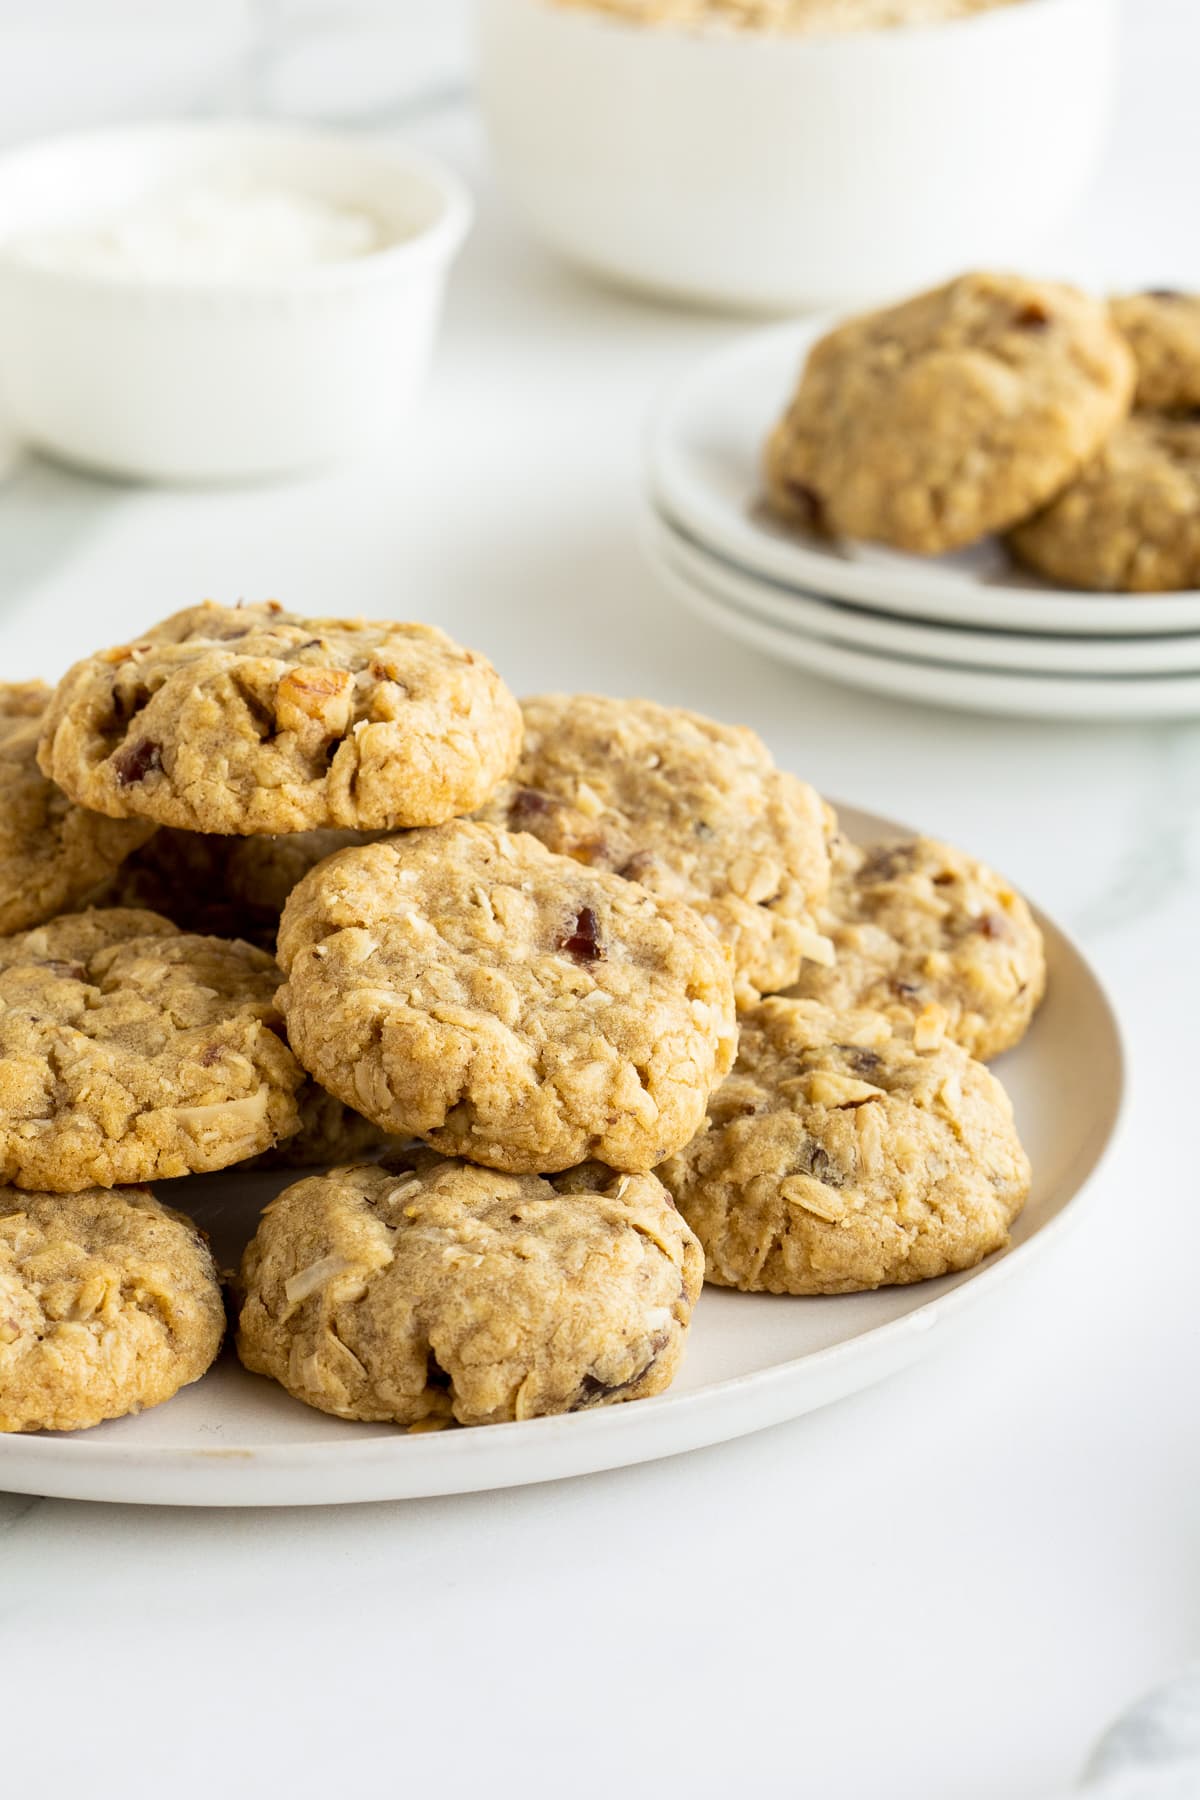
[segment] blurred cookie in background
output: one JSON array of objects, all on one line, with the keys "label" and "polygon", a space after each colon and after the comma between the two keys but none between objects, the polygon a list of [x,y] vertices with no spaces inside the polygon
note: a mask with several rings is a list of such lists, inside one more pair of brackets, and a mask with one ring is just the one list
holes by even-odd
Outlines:
[{"label": "blurred cookie in background", "polygon": [[1172,289],[1155,289],[1114,299],[1110,308],[1112,318],[1133,351],[1137,367],[1136,408],[1161,412],[1188,412],[1200,407],[1200,295]]}]

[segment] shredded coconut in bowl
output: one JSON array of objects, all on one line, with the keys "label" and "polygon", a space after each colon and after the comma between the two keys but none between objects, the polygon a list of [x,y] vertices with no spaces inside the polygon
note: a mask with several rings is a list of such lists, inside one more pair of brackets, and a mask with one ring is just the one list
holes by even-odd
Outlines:
[{"label": "shredded coconut in bowl", "polygon": [[164,281],[211,281],[293,274],[322,265],[363,258],[392,242],[382,223],[365,210],[292,189],[267,185],[201,183],[167,191],[125,212],[88,226],[25,237],[9,246],[26,261],[68,273],[101,274]]},{"label": "shredded coconut in bowl", "polygon": [[1022,0],[553,0],[560,6],[606,13],[632,24],[741,31],[783,35],[823,37],[886,29],[943,23],[1018,3]]}]

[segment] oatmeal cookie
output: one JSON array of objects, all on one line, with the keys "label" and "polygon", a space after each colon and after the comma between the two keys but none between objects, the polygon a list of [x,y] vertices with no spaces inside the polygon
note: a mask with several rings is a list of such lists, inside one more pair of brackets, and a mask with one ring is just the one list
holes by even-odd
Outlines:
[{"label": "oatmeal cookie", "polygon": [[369,1120],[342,1103],[310,1079],[306,1079],[295,1096],[300,1120],[300,1129],[255,1159],[255,1166],[270,1168],[322,1168],[373,1158],[394,1141]]},{"label": "oatmeal cookie", "polygon": [[292,887],[314,866],[337,849],[374,840],[378,834],[326,829],[272,836],[234,837],[161,828],[88,900],[93,905],[134,907],[159,912],[185,931],[245,939],[273,953],[282,908]]},{"label": "oatmeal cookie", "polygon": [[57,688],[44,723],[40,749],[41,769],[79,803],[116,818],[140,817],[188,831],[240,835],[287,833],[329,827],[372,831],[438,823],[479,806],[516,763],[521,733],[520,709],[490,664],[431,626],[298,617],[271,603],[231,609],[208,602],[175,615],[133,642],[83,659]]},{"label": "oatmeal cookie", "polygon": [[288,981],[279,996],[296,1056],[321,1085],[391,1134],[422,1137],[446,1153],[517,1173],[548,1173],[595,1157],[625,1171],[644,1170],[687,1141],[703,1120],[706,1097],[731,1065],[735,1036],[733,993],[726,952],[688,906],[655,898],[636,884],[552,853],[533,837],[477,823],[461,822],[338,853],[304,878],[286,902],[278,951]]},{"label": "oatmeal cookie", "polygon": [[836,949],[833,967],[805,969],[793,995],[821,1002],[838,1012],[867,1007],[895,1019],[911,1019],[919,1044],[934,1044],[944,1035],[984,1061],[1019,1042],[1045,992],[1046,970],[1042,936],[1024,899],[984,864],[936,840],[921,837],[858,847],[841,839],[834,852],[834,882],[823,924]]},{"label": "oatmeal cookie", "polygon": [[269,1205],[245,1257],[238,1351],[248,1369],[273,1377],[298,1399],[340,1417],[413,1425],[447,1423],[478,1425],[576,1411],[663,1392],[677,1371],[704,1269],[700,1248],[654,1175],[621,1175],[597,1165],[548,1179],[499,1173],[418,1150],[390,1157],[385,1164],[344,1168],[299,1182]]},{"label": "oatmeal cookie", "polygon": [[244,943],[183,934],[153,913],[115,909],[70,915],[0,942],[0,1179],[19,1187],[67,1192],[220,1169],[257,1154],[300,1127],[294,1095],[303,1074],[282,1038],[274,998],[280,974],[268,955]]},{"label": "oatmeal cookie", "polygon": [[779,514],[815,529],[925,553],[946,552],[1016,523],[1063,488],[1103,443],[1129,409],[1134,385],[1133,356],[1101,304],[1069,287],[1004,275],[971,274],[896,306],[853,319],[822,338],[810,353],[794,399],[768,442],[765,467],[769,500]]},{"label": "oatmeal cookie", "polygon": [[43,718],[52,690],[41,682],[0,683],[0,936],[34,926],[80,903],[98,883],[106,880],[154,829],[142,821],[109,819],[73,803],[38,767],[37,748]]},{"label": "oatmeal cookie", "polygon": [[1110,303],[1112,319],[1133,350],[1137,370],[1136,407],[1157,412],[1189,412],[1200,408],[1200,295],[1162,289],[1123,296]]},{"label": "oatmeal cookie", "polygon": [[1053,580],[1086,589],[1117,592],[1156,592],[1200,588],[1200,421],[1140,412],[1123,424],[1075,482],[1041,512],[1009,534],[1009,546],[1025,564]]},{"label": "oatmeal cookie", "polygon": [[206,1372],[220,1349],[225,1320],[221,1288],[210,1252],[190,1220],[162,1206],[148,1190],[133,1187],[114,1192],[93,1188],[71,1195],[0,1191],[0,1432],[73,1431],[162,1403]]},{"label": "oatmeal cookie", "polygon": [[813,909],[825,896],[829,881],[822,802],[809,786],[776,768],[762,741],[747,728],[725,726],[693,713],[639,700],[619,700],[589,695],[550,695],[524,701],[525,737],[519,768],[480,816],[514,831],[529,832],[554,851],[634,880],[658,897],[688,902],[732,952],[736,981],[747,999],[794,983],[804,958],[829,959],[829,945],[814,928]]},{"label": "oatmeal cookie", "polygon": [[707,1279],[718,1285],[771,1293],[834,1294],[914,1282],[967,1268],[1007,1244],[1009,1228],[1029,1193],[1029,1166],[1017,1136],[1008,1097],[990,1072],[955,1045],[920,1051],[908,1031],[871,1012],[839,1014],[814,1002],[773,997],[743,1015],[737,1066],[710,1103],[707,1129],[657,1171],[704,1247]]}]

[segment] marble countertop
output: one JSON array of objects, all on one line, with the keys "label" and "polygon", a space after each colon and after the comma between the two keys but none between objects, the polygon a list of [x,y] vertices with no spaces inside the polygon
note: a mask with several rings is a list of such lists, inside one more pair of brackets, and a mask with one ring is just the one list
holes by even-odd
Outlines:
[{"label": "marble countertop", "polygon": [[[19,465],[0,489],[0,646],[6,678],[57,672],[77,646],[111,640],[199,597],[281,596],[292,608],[426,617],[493,656],[517,690],[579,686],[650,695],[756,725],[780,760],[831,793],[963,842],[1002,867],[1083,942],[1114,991],[1128,1036],[1134,1082],[1128,1129],[1068,1253],[1049,1262],[946,1357],[797,1424],[673,1461],[547,1487],[401,1505],[284,1513],[119,1509],[0,1495],[0,1715],[11,1721],[4,1759],[12,1790],[62,1794],[73,1777],[92,1795],[246,1793],[716,1794],[789,1791],[834,1800],[1029,1800],[1069,1783],[1101,1728],[1128,1700],[1196,1651],[1200,1443],[1191,1406],[1200,1330],[1193,1275],[1200,1258],[1191,1026],[1200,1006],[1196,881],[1200,858],[1200,725],[1086,729],[965,718],[822,686],[731,644],[681,612],[643,565],[636,542],[639,426],[657,389],[698,354],[733,337],[737,324],[643,304],[584,284],[529,246],[491,190],[474,121],[461,103],[430,112],[412,134],[465,170],[480,198],[480,221],[459,273],[419,436],[402,456],[296,484],[223,492],[144,492],[90,481],[38,462]],[[1182,4],[1153,0],[1126,56],[1123,108],[1103,183],[1055,257],[1064,271],[1095,281],[1200,281],[1200,244],[1191,233],[1200,126],[1191,91],[1200,36]]]}]

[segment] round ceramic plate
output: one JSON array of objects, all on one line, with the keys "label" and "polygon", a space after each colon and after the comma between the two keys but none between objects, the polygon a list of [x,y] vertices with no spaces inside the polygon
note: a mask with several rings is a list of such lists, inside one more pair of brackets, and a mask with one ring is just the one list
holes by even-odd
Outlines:
[{"label": "round ceramic plate", "polygon": [[1002,632],[950,624],[935,625],[801,592],[754,574],[710,552],[660,514],[648,511],[644,526],[652,560],[669,562],[677,572],[745,611],[783,629],[870,651],[999,672],[1124,678],[1149,675],[1200,675],[1200,634],[1185,636],[1150,635],[1139,638],[1095,638]]},{"label": "round ceramic plate", "polygon": [[1200,591],[1152,596],[1097,595],[1067,590],[1016,568],[996,538],[943,558],[923,558],[870,545],[812,537],[773,519],[763,508],[760,468],[763,443],[788,400],[809,347],[834,321],[825,318],[758,331],[702,362],[666,397],[652,420],[649,435],[649,483],[653,504],[702,545],[751,571],[800,590],[917,618],[1020,631],[1111,636],[1185,633],[1200,630]]},{"label": "round ceramic plate", "polygon": [[[1123,1062],[1118,1027],[1097,976],[1066,936],[1043,917],[1051,977],[1047,999],[1024,1043],[995,1065],[1015,1101],[1018,1122],[1035,1170],[1031,1200],[1015,1228],[1012,1248],[970,1272],[917,1286],[828,1299],[797,1299],[707,1290],[699,1304],[683,1371],[670,1393],[652,1400],[520,1423],[419,1435],[338,1421],[302,1406],[269,1381],[244,1372],[229,1350],[203,1380],[157,1409],[80,1434],[0,1437],[0,1490],[93,1500],[184,1505],[283,1505],[385,1500],[519,1485],[632,1464],[728,1440],[815,1409],[891,1374],[943,1346],[1061,1239],[1112,1140],[1122,1100]],[[219,1259],[229,1264],[253,1229],[261,1205],[290,1180],[285,1173],[198,1177],[157,1186],[161,1195],[195,1215],[212,1234]],[[847,807],[839,809],[849,834],[865,842],[903,828]]]},{"label": "round ceramic plate", "polygon": [[667,588],[697,617],[770,657],[854,688],[970,713],[1064,721],[1143,721],[1200,717],[1200,677],[1169,674],[1138,677],[1072,677],[1026,672],[1007,673],[960,664],[921,660],[910,655],[878,654],[797,629],[786,630],[731,600],[726,593],[683,570],[674,558],[648,545],[650,559]]}]

